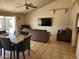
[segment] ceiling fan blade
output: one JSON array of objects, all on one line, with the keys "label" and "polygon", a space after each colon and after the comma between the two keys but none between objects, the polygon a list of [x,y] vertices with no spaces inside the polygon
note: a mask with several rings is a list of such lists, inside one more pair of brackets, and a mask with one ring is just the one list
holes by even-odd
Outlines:
[{"label": "ceiling fan blade", "polygon": [[24,5],[22,4],[16,3],[16,4],[20,5]]},{"label": "ceiling fan blade", "polygon": [[38,7],[34,6],[29,5],[29,7],[37,8]]},{"label": "ceiling fan blade", "polygon": [[27,5],[30,6],[34,4],[30,3]]},{"label": "ceiling fan blade", "polygon": [[16,7],[20,7],[25,6],[27,10],[28,9],[30,8],[28,7],[37,8],[35,5],[34,7],[32,3],[27,3],[26,1],[28,0],[25,0],[25,4],[21,4],[17,3],[16,4],[20,5]]},{"label": "ceiling fan blade", "polygon": [[15,6],[18,7],[23,7],[25,5],[20,5],[22,6]]}]

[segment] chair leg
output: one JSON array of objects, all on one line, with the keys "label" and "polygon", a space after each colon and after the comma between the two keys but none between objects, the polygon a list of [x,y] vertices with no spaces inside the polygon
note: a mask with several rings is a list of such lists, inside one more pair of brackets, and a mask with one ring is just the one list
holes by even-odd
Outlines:
[{"label": "chair leg", "polygon": [[23,58],[25,59],[25,55],[23,51]]},{"label": "chair leg", "polygon": [[13,51],[14,55],[14,59],[15,57],[15,51]]},{"label": "chair leg", "polygon": [[30,50],[28,48],[28,55],[30,55]]},{"label": "chair leg", "polygon": [[10,51],[10,59],[12,58],[12,51]]},{"label": "chair leg", "polygon": [[4,50],[4,59],[5,59],[5,48]]},{"label": "chair leg", "polygon": [[2,48],[0,48],[0,57],[2,54]]},{"label": "chair leg", "polygon": [[17,57],[17,59],[19,59],[19,51],[16,51]]}]

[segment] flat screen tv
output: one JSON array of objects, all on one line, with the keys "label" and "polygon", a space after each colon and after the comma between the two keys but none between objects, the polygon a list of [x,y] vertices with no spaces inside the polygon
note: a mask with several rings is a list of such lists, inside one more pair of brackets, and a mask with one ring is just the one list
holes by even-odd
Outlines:
[{"label": "flat screen tv", "polygon": [[42,23],[39,24],[42,26],[52,26],[52,18],[41,18],[38,20]]}]

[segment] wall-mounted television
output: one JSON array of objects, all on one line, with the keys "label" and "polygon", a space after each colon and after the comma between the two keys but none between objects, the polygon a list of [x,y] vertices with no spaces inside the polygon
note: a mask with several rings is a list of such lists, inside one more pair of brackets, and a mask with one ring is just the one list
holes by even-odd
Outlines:
[{"label": "wall-mounted television", "polygon": [[52,26],[52,18],[39,18],[39,25],[42,26]]}]

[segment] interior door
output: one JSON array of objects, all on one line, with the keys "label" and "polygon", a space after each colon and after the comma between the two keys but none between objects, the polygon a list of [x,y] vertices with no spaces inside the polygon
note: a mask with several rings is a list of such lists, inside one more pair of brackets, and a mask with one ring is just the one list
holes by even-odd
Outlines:
[{"label": "interior door", "polygon": [[79,59],[79,12],[77,15],[76,22],[77,34],[76,40],[77,38],[76,43],[76,55],[77,59]]}]

